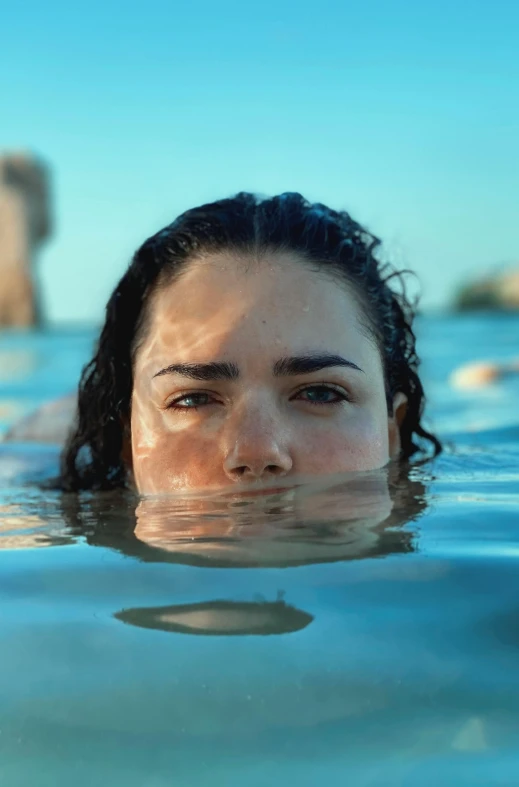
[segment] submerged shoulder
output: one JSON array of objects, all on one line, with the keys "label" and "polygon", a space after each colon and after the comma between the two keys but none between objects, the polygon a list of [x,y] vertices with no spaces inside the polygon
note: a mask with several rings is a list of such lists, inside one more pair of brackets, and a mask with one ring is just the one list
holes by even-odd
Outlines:
[{"label": "submerged shoulder", "polygon": [[74,393],[46,403],[13,425],[5,435],[4,440],[14,442],[39,442],[59,444],[63,444],[71,428],[75,415],[77,403],[77,395]]}]

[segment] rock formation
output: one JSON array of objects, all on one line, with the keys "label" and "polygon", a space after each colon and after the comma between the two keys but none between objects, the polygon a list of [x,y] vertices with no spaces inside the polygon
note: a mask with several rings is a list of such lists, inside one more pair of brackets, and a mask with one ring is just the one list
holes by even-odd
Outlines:
[{"label": "rock formation", "polygon": [[50,208],[47,170],[40,162],[25,154],[7,154],[0,157],[0,326],[30,326],[40,322],[40,314],[37,289],[34,282],[33,267],[38,247],[50,234]]},{"label": "rock formation", "polygon": [[465,311],[477,309],[496,310],[519,310],[519,269],[512,268],[467,284],[462,287],[457,294],[454,305],[457,310]]}]

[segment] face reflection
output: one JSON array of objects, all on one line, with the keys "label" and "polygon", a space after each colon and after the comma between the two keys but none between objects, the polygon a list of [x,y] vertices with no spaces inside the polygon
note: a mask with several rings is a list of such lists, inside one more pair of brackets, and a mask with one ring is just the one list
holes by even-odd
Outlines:
[{"label": "face reflection", "polygon": [[[183,490],[206,490],[232,486],[237,492],[253,486],[281,487],[300,477],[379,468],[400,450],[396,420],[388,414],[381,358],[376,345],[363,328],[361,310],[349,289],[290,256],[273,255],[251,262],[219,254],[193,262],[179,278],[153,295],[146,331],[136,353],[131,418],[132,473],[138,493],[145,495]],[[396,411],[403,406],[403,396],[396,396]]]},{"label": "face reflection", "polygon": [[185,556],[203,564],[237,566],[283,566],[362,558],[386,552],[385,527],[394,505],[389,489],[387,471],[383,469],[369,473],[356,474],[346,479],[342,476],[329,476],[322,480],[292,488],[285,492],[238,500],[231,494],[146,497],[142,499],[136,509],[136,526],[133,533],[140,542],[163,552],[171,553],[176,559]]}]

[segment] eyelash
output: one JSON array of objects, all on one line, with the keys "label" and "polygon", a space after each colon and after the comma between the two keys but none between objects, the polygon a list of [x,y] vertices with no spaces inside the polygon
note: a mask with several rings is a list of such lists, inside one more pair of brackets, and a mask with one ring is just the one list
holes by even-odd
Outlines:
[{"label": "eyelash", "polygon": [[[336,406],[341,404],[345,401],[351,402],[351,398],[342,390],[340,390],[328,384],[320,383],[305,386],[297,391],[294,397],[306,391],[317,390],[331,392],[340,397],[334,401],[326,402],[315,402],[308,400],[304,400],[308,404],[318,407],[329,406]],[[197,411],[201,408],[208,406],[212,401],[202,405],[184,406],[179,403],[188,398],[200,396],[210,396],[210,394],[205,392],[193,392],[178,397],[166,405],[165,409],[185,412],[188,411]]]},{"label": "eyelash", "polygon": [[210,396],[210,394],[203,392],[192,392],[194,393],[185,394],[178,397],[166,405],[165,409],[170,410],[174,410],[186,412],[187,411],[198,411],[201,407],[208,406],[211,402],[204,405],[197,405],[189,407],[180,405],[178,403],[185,399],[193,397],[202,396]]},{"label": "eyelash", "polygon": [[329,402],[313,402],[305,399],[306,403],[316,406],[334,406],[341,404],[345,401],[351,402],[351,399],[345,391],[325,383],[317,383],[305,386],[295,393],[297,395],[305,391],[314,390],[327,391],[335,394],[339,399]]}]

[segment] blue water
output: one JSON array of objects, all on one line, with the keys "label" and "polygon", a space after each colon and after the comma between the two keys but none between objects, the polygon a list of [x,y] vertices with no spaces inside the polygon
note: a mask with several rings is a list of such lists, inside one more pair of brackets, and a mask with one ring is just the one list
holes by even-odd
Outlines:
[{"label": "blue water", "polygon": [[[164,785],[354,785],[358,786],[518,785],[519,776],[519,379],[509,378],[484,389],[458,392],[448,382],[452,370],[472,359],[508,360],[519,355],[519,317],[506,315],[424,318],[418,327],[431,422],[448,447],[436,462],[413,469],[408,477],[379,474],[334,480],[328,485],[240,507],[228,499],[136,502],[131,496],[85,496],[80,500],[42,491],[34,481],[56,469],[56,447],[0,442],[0,786],[115,785],[157,787]],[[34,407],[72,389],[94,337],[87,331],[0,335],[0,430]]]}]

